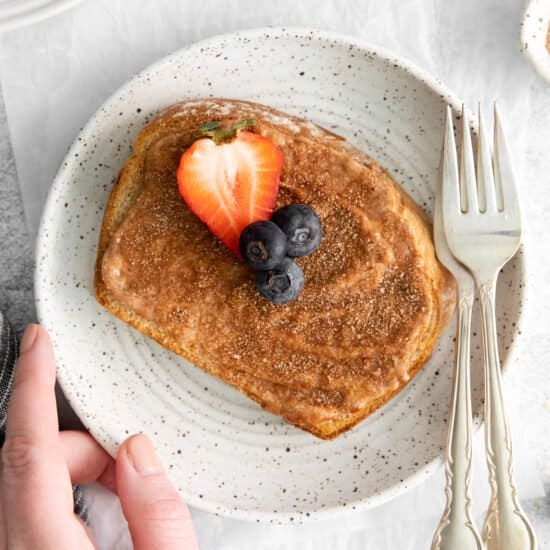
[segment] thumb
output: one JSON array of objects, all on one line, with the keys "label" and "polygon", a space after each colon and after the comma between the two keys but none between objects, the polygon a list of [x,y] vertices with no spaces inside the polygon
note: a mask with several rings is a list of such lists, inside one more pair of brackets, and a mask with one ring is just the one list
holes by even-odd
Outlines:
[{"label": "thumb", "polygon": [[123,512],[128,522],[135,550],[199,550],[189,511],[168,479],[149,439],[143,435],[135,435],[126,440],[119,449],[116,462],[117,488]]}]

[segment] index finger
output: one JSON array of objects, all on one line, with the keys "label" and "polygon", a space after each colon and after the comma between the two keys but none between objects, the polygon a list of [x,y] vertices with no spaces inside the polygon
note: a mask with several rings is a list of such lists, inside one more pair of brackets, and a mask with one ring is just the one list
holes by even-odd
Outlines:
[{"label": "index finger", "polygon": [[67,524],[67,518],[72,517],[72,492],[69,474],[60,443],[54,388],[55,382],[55,361],[51,342],[46,331],[38,325],[31,325],[26,329],[21,345],[21,354],[15,370],[13,389],[8,409],[6,439],[2,451],[2,494],[5,522],[8,533],[8,542],[13,545],[20,544],[24,547],[39,547],[32,544],[50,544],[52,548]]},{"label": "index finger", "polygon": [[56,376],[53,350],[49,336],[45,330],[38,325],[29,325],[24,334],[20,348],[20,354],[15,371],[12,393],[9,403],[6,432],[6,445],[9,440],[22,435],[32,440],[37,444],[50,444],[58,435],[58,419],[54,389]]}]

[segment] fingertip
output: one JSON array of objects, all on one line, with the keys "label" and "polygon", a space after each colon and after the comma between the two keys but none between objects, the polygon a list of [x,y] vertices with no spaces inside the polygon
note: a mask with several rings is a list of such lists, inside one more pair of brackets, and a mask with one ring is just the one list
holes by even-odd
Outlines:
[{"label": "fingertip", "polygon": [[127,449],[129,440],[133,438],[138,436],[140,434],[135,434],[130,436],[125,440],[121,443],[117,450],[115,460],[117,466],[117,470],[120,467],[130,467]]},{"label": "fingertip", "polygon": [[49,387],[55,385],[55,358],[52,343],[48,333],[41,325],[35,324],[30,324],[25,330],[20,346],[20,353],[15,370],[13,395],[22,383],[31,380],[39,384],[42,383]]},{"label": "fingertip", "polygon": [[[53,441],[58,432],[58,423],[55,394],[54,390],[56,375],[55,359],[52,345],[46,330],[39,325],[28,325],[23,337],[21,347],[22,354],[18,358],[15,369],[11,394],[8,407],[6,434],[7,439],[16,434],[23,435],[43,444]],[[39,418],[41,423],[36,423]]]},{"label": "fingertip", "polygon": [[20,345],[19,351],[20,355],[21,355],[31,350],[35,342],[39,332],[40,326],[36,324],[29,324],[26,328],[23,335]]},{"label": "fingertip", "polygon": [[128,522],[135,548],[140,550],[156,546],[168,549],[184,548],[193,549],[197,548],[196,539],[188,509],[174,487],[170,482],[149,438],[142,434],[136,434],[124,441],[118,450],[116,463],[117,473],[117,488],[124,514]]},{"label": "fingertip", "polygon": [[117,453],[116,459],[121,458],[125,458],[126,456],[127,451],[127,447],[130,441],[135,438],[142,437],[147,437],[143,434],[139,433],[135,433],[126,438],[120,445],[118,448]]},{"label": "fingertip", "polygon": [[150,439],[145,434],[137,434],[128,438],[125,442],[125,451],[127,459],[134,470],[140,475],[155,474],[163,473],[163,467],[161,462],[157,455]]},{"label": "fingertip", "polygon": [[46,347],[53,350],[52,342],[49,333],[41,324],[31,323],[26,327],[21,340],[19,351],[20,356],[32,351],[39,347],[42,348]]}]

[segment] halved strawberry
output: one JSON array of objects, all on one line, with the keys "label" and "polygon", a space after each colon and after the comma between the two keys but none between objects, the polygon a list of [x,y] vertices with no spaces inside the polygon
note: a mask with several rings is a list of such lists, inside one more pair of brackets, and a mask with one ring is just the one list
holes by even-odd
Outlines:
[{"label": "halved strawberry", "polygon": [[238,245],[240,235],[246,226],[255,221],[269,219],[276,201],[282,167],[282,153],[269,139],[249,131],[238,130],[239,126],[235,125],[235,137],[227,142],[227,130],[216,130],[222,135],[223,141],[216,140],[215,132],[207,132],[215,139],[205,138],[198,139],[182,155],[177,173],[179,192],[189,207],[230,250],[240,257]]}]

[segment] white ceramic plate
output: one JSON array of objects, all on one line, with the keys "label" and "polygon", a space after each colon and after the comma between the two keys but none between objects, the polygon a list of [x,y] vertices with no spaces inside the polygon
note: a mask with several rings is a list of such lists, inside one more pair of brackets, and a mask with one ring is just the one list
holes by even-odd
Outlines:
[{"label": "white ceramic plate", "polygon": [[[108,99],[78,136],[57,175],[44,212],[37,245],[36,295],[40,319],[53,334],[58,362],[59,379],[69,401],[96,438],[112,453],[128,435],[141,430],[151,435],[177,487],[190,504],[225,515],[256,520],[286,522],[330,515],[345,509],[363,508],[383,502],[425,479],[444,449],[453,351],[453,327],[446,330],[431,360],[406,389],[356,428],[330,442],[324,442],[283,422],[228,386],[151,341],[104,311],[93,299],[93,269],[103,210],[116,177],[144,123],[162,108],[185,98],[226,96],[254,100],[312,120],[342,135],[380,161],[429,213],[436,179],[445,103],[459,104],[439,82],[388,53],[337,35],[297,29],[260,29],[213,38],[172,54],[139,74]],[[522,297],[523,262],[520,257],[507,266],[500,280],[501,288],[499,317],[503,361],[509,362],[509,348],[516,332]],[[474,340],[474,405],[479,410],[481,387],[479,340]]]},{"label": "white ceramic plate", "polygon": [[55,15],[79,2],[81,0],[0,0],[0,31],[13,29],[20,26],[33,23],[42,19]]},{"label": "white ceramic plate", "polygon": [[522,51],[530,61],[540,76],[550,83],[550,51],[546,48],[548,34],[550,30],[550,0],[531,0],[527,3],[520,26],[520,33],[521,47]]}]

